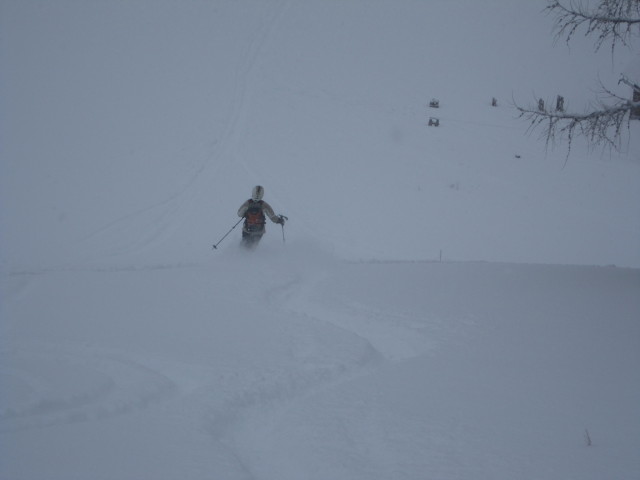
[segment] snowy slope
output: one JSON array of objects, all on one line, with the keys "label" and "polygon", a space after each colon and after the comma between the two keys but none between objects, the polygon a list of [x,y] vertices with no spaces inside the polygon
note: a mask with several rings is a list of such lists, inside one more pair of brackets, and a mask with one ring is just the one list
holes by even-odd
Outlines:
[{"label": "snowy slope", "polygon": [[[580,111],[592,100],[599,81],[626,96],[625,86],[617,86],[618,73],[639,59],[621,48],[613,60],[606,49],[595,54],[590,39],[577,37],[571,48],[553,41],[551,19],[539,13],[545,2],[530,1],[376,2],[375,7],[366,2],[190,2],[186,5],[165,1],[128,4],[4,1],[2,17],[4,108],[1,198],[4,212],[2,262],[12,269],[81,263],[198,262],[209,257],[208,248],[235,223],[235,211],[256,183],[263,184],[275,209],[291,218],[290,235],[326,241],[341,257],[369,259],[436,259],[477,260],[640,266],[639,157],[636,123],[621,155],[587,151],[578,141],[565,168],[565,147],[547,151],[535,134],[526,136],[527,124],[514,118],[513,99],[523,104],[564,94],[567,106]],[[430,98],[440,99],[441,128],[427,128]],[[500,101],[497,110],[489,106],[492,96]]]},{"label": "snowy slope", "polygon": [[[526,0],[375,1],[174,1],[99,2],[4,0],[0,10],[0,479],[392,479],[635,478],[640,471],[640,323],[640,146],[635,123],[621,152],[592,152],[578,140],[567,163],[563,146],[549,151],[516,117],[510,103],[562,95],[578,110],[590,100],[599,79],[615,89],[618,72],[637,64],[637,56],[627,51],[594,53],[590,39],[577,38],[570,48],[553,42],[550,19],[540,14],[545,2]],[[257,183],[266,186],[266,200],[291,219],[283,230],[272,224],[255,253],[239,250],[237,228],[215,252],[210,248],[237,222],[236,210]],[[425,125],[432,114],[442,121],[437,129]],[[441,101],[438,111],[426,107],[433,96]]]},{"label": "snowy slope", "polygon": [[[236,478],[274,479],[567,478],[633,478],[640,468],[637,455],[639,422],[638,327],[640,272],[615,268],[538,266],[480,263],[343,263],[301,244],[248,261],[244,255],[231,255],[200,267],[109,271],[64,271],[5,277],[0,380],[3,385],[0,416],[0,478],[58,479],[79,478],[113,479]],[[586,430],[592,439],[592,447],[585,443]]]}]

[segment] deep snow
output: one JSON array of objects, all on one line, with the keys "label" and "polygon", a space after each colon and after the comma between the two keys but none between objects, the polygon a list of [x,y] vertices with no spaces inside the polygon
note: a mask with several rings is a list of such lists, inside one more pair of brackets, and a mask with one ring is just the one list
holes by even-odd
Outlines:
[{"label": "deep snow", "polygon": [[[245,255],[230,253],[207,264],[193,267],[102,271],[64,271],[12,276],[3,280],[5,296],[2,335],[2,478],[56,479],[83,478],[109,479],[242,478],[278,479],[499,478],[633,478],[638,471],[639,350],[640,272],[616,268],[519,265],[490,263],[346,263],[329,258],[305,244],[295,244],[282,251],[266,251],[249,264]],[[593,444],[587,446],[584,432],[588,431]]]},{"label": "deep snow", "polygon": [[[633,123],[620,152],[590,151],[578,140],[567,162],[563,145],[550,150],[517,119],[510,103],[565,95],[568,106],[580,110],[591,99],[598,80],[615,89],[619,72],[637,66],[638,56],[626,50],[593,52],[592,40],[578,36],[569,48],[552,40],[551,19],[540,14],[545,2],[528,0],[370,1],[144,1],[128,2],[3,0],[0,4],[0,315],[0,479],[305,479],[631,479],[640,476],[640,171],[639,125]],[[235,212],[257,182],[266,187],[266,200],[291,219],[283,231],[273,224],[255,253],[240,250],[238,228],[215,251],[210,248],[237,220]],[[429,116],[440,117],[441,127],[427,127]],[[435,96],[442,108],[426,107]]]}]

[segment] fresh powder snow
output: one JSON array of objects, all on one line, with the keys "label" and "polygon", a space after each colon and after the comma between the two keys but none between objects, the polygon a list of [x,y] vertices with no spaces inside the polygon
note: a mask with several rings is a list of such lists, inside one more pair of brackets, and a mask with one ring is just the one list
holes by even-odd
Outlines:
[{"label": "fresh powder snow", "polygon": [[[632,122],[617,151],[591,147],[581,138],[549,146],[519,118],[513,104],[533,105],[563,95],[567,110],[582,112],[600,95],[601,83],[624,98],[631,94],[618,75],[638,69],[638,47],[594,50],[594,38],[578,34],[568,45],[554,38],[553,18],[543,14],[544,0],[224,1],[137,0],[133,2],[4,0],[0,4],[0,480],[138,480],[142,479],[389,480],[637,479],[640,472],[640,121]],[[254,251],[241,249],[237,210],[256,184],[265,186],[265,200],[290,220],[282,227],[268,222],[266,235]]]}]

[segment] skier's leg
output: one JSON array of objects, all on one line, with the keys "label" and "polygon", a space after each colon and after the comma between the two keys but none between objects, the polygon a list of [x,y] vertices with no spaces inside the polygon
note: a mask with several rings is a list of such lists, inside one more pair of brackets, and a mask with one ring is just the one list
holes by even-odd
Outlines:
[{"label": "skier's leg", "polygon": [[243,232],[243,238],[242,243],[245,248],[250,249],[255,249],[259,242],[262,237],[262,232]]}]

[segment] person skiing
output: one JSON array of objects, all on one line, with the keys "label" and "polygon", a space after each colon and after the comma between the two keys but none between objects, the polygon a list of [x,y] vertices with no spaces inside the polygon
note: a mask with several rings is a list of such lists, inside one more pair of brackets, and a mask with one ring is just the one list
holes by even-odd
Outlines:
[{"label": "person skiing", "polygon": [[264,190],[263,186],[257,185],[252,190],[252,194],[251,198],[244,202],[238,211],[238,216],[245,218],[242,231],[242,241],[245,246],[249,247],[256,246],[265,232],[266,216],[268,216],[273,223],[284,225],[286,218],[282,215],[276,215],[270,205],[263,200]]}]

